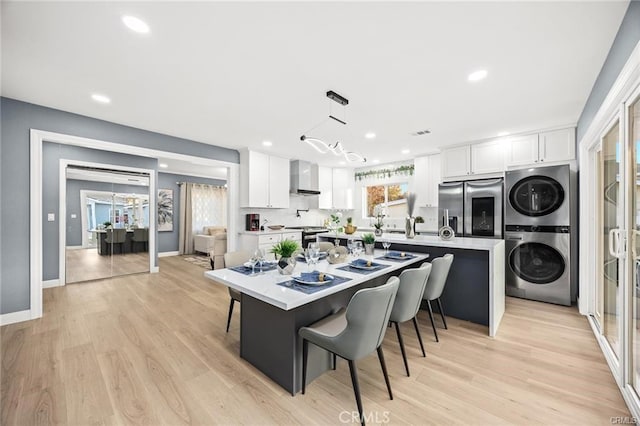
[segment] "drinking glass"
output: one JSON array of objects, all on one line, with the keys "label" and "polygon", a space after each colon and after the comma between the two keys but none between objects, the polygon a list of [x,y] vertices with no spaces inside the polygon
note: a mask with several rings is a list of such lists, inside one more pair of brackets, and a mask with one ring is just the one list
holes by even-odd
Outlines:
[{"label": "drinking glass", "polygon": [[303,253],[307,264],[308,270],[309,273],[312,261],[312,254],[311,256],[312,249],[306,248]]},{"label": "drinking glass", "polygon": [[363,246],[362,241],[354,241],[353,246],[353,253],[356,258],[360,256],[360,255],[363,251]]},{"label": "drinking glass", "polygon": [[252,267],[252,271],[250,275],[256,275],[255,271],[255,267],[259,260],[258,259],[255,255],[255,252],[254,255],[251,256],[248,262],[251,266]]},{"label": "drinking glass", "polygon": [[308,249],[310,253],[310,260],[313,265],[317,265],[319,258],[320,252],[320,248],[319,243],[315,242],[317,243],[309,243],[308,245]]},{"label": "drinking glass", "polygon": [[390,246],[391,246],[391,242],[387,239],[383,239],[382,241],[382,245],[385,251],[385,254],[388,254]]},{"label": "drinking glass", "polygon": [[355,240],[353,238],[349,238],[347,241],[347,244],[348,252],[351,256],[353,253],[353,248]]}]

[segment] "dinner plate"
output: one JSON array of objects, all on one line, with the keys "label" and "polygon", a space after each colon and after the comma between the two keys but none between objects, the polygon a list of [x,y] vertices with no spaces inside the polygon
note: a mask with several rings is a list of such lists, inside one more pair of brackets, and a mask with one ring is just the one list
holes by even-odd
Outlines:
[{"label": "dinner plate", "polygon": [[334,279],[333,275],[325,274],[325,280],[323,281],[308,281],[304,280],[300,277],[292,277],[294,281],[295,281],[301,284],[308,285],[318,286],[325,285],[331,283]]},{"label": "dinner plate", "polygon": [[403,256],[402,255],[398,253],[398,254],[393,253],[389,253],[384,256],[384,257],[392,259],[401,259],[399,260],[409,259],[413,257],[413,255],[408,254],[404,253],[406,254]]},{"label": "dinner plate", "polygon": [[349,266],[358,269],[366,270],[370,270],[377,269],[380,265],[381,264],[372,263],[372,265],[370,266],[365,265],[367,264],[358,264],[350,263]]}]

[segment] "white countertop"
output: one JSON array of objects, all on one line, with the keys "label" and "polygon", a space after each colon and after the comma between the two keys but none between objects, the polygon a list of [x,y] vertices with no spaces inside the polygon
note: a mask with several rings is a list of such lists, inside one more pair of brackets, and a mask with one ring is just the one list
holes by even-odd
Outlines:
[{"label": "white countertop", "polygon": [[[392,244],[395,242],[409,245],[442,247],[466,249],[492,251],[496,246],[504,244],[504,240],[498,239],[461,237],[455,237],[451,240],[447,241],[441,240],[438,236],[426,235],[418,235],[412,239],[407,239],[405,235],[392,233],[385,233],[380,237],[376,237],[376,241],[383,239],[388,239]],[[365,232],[359,232],[349,235],[342,233],[337,234],[339,238],[345,238],[354,237],[359,240]],[[327,232],[316,235],[328,239],[334,239],[336,234]]]},{"label": "white countertop", "polygon": [[[418,257],[409,261],[401,262],[375,260],[376,263],[386,264],[391,266],[368,274],[353,273],[336,269],[348,263],[334,264],[329,264],[326,260],[319,262],[315,270],[352,279],[350,281],[330,287],[312,294],[307,294],[293,289],[278,285],[276,283],[290,280],[293,276],[280,274],[277,270],[268,271],[261,275],[250,276],[227,269],[222,269],[205,272],[205,277],[287,311],[330,295],[409,265],[419,265],[428,258],[428,254],[413,253]],[[307,263],[297,262],[293,275],[298,276],[302,272],[308,271]],[[384,255],[384,250],[376,250],[373,258]],[[364,256],[365,259],[371,256]]]},{"label": "white countertop", "polygon": [[256,235],[269,235],[276,234],[289,233],[293,233],[297,232],[301,233],[302,231],[298,229],[293,229],[281,228],[283,229],[276,230],[272,230],[266,229],[263,231],[239,231],[239,234]]}]

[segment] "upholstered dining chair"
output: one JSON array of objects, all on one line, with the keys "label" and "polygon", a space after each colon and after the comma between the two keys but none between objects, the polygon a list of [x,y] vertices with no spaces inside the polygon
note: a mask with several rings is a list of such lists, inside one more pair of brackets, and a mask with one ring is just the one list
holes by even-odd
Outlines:
[{"label": "upholstered dining chair", "polygon": [[430,302],[434,300],[437,302],[439,311],[440,312],[445,329],[447,329],[446,318],[440,298],[444,289],[452,263],[454,259],[454,254],[447,254],[443,256],[436,258],[431,261],[432,269],[427,282],[423,295],[423,300],[426,300],[430,319],[436,340],[437,343],[439,340],[436,328],[431,304]]},{"label": "upholstered dining chair", "polygon": [[410,376],[409,368],[405,349],[400,329],[399,324],[407,321],[412,320],[424,358],[426,355],[418,324],[416,317],[419,310],[424,292],[432,267],[431,263],[425,262],[420,268],[408,269],[403,271],[399,277],[400,282],[395,300],[389,321],[395,325],[395,327],[407,376]]},{"label": "upholstered dining chair", "polygon": [[[243,251],[236,251],[232,252],[228,252],[224,254],[224,260],[226,268],[242,265],[249,260],[251,256],[249,252]],[[226,328],[226,332],[228,333],[233,312],[234,304],[237,301],[239,304],[241,300],[241,293],[238,291],[228,286],[228,290],[230,298],[230,302],[228,314],[228,318]]]},{"label": "upholstered dining chair", "polygon": [[107,234],[105,240],[106,243],[110,245],[110,253],[114,255],[113,246],[117,244],[119,247],[119,253],[123,255],[124,249],[123,251],[123,246],[126,240],[126,229],[116,229],[106,229]]},{"label": "upholstered dining chair", "polygon": [[140,229],[135,229],[133,230],[133,234],[132,241],[135,243],[140,243],[142,246],[143,251],[148,251],[149,232],[148,228],[138,228]]},{"label": "upholstered dining chair", "polygon": [[391,277],[384,285],[360,290],[353,295],[347,307],[309,326],[300,329],[299,334],[303,341],[302,394],[305,394],[307,369],[308,346],[310,342],[348,361],[354,391],[361,422],[364,426],[363,410],[356,367],[356,361],[376,350],[382,369],[390,400],[393,396],[381,345],[384,337],[400,280],[396,277]]}]

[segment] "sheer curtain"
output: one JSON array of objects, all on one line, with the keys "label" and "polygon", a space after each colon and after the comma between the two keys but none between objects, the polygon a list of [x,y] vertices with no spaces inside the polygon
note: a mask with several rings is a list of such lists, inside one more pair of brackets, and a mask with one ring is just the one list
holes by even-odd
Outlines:
[{"label": "sheer curtain", "polygon": [[204,226],[226,226],[227,220],[226,214],[227,196],[226,188],[212,185],[188,183],[183,183],[180,187],[180,214],[179,237],[179,252],[182,254],[190,254],[194,253],[193,235],[201,233]]}]

